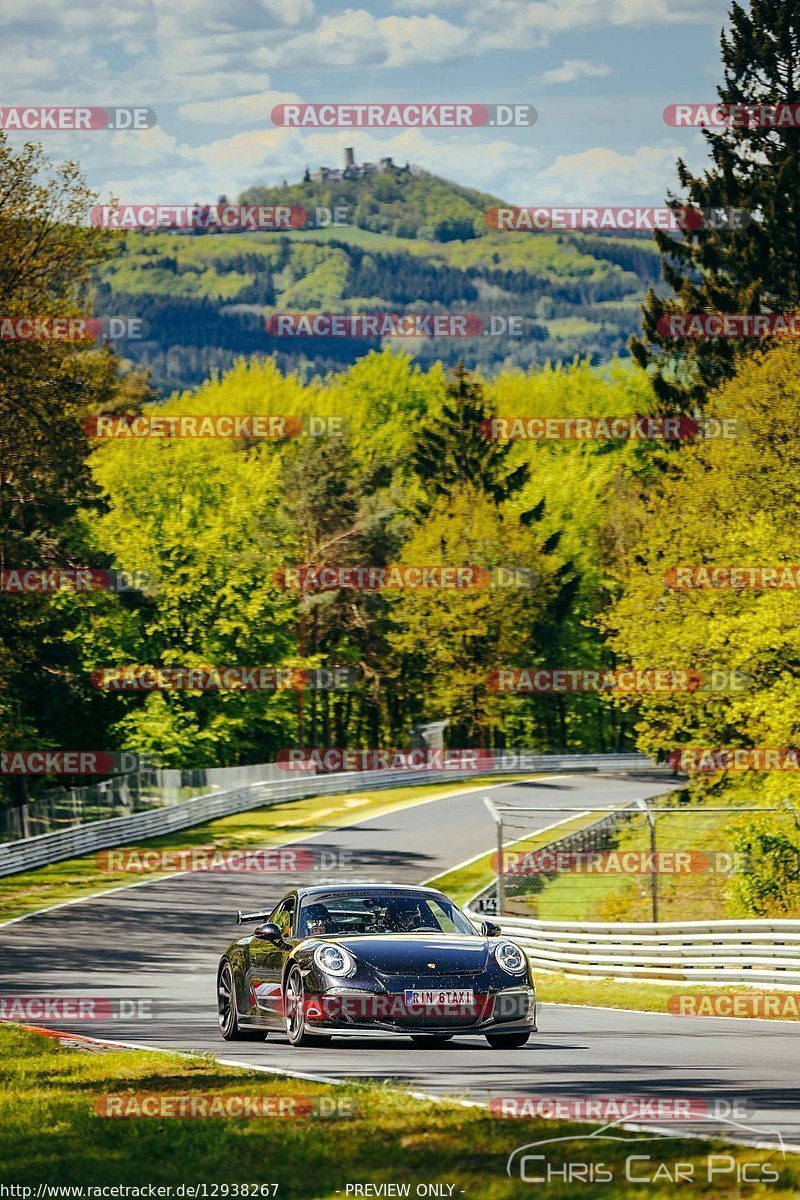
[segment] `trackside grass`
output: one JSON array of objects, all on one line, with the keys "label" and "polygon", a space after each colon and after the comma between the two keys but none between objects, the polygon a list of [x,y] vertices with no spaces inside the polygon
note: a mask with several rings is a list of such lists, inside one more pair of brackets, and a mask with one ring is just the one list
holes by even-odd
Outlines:
[{"label": "trackside grass", "polygon": [[[638,1010],[659,1013],[674,1012],[683,1008],[685,1015],[712,1016],[732,1016],[776,1020],[800,1020],[800,992],[780,991],[719,983],[690,984],[677,980],[672,983],[622,982],[612,978],[580,978],[557,973],[536,971],[537,993],[541,1001]],[[680,996],[694,999],[677,1001],[672,998]]]},{"label": "trackside grass", "polygon": [[[392,1087],[353,1082],[338,1086],[253,1073],[217,1064],[211,1059],[136,1051],[87,1052],[12,1025],[0,1026],[0,1184],[30,1187],[35,1198],[39,1186],[82,1185],[84,1200],[92,1200],[88,1187],[170,1185],[172,1197],[187,1196],[186,1185],[205,1185],[208,1198],[275,1194],[283,1200],[330,1200],[348,1195],[437,1195],[479,1200],[504,1200],[537,1193],[535,1187],[505,1173],[510,1152],[537,1139],[574,1135],[580,1139],[543,1148],[553,1166],[600,1163],[615,1183],[566,1182],[557,1178],[547,1185],[547,1197],[560,1200],[570,1197],[674,1200],[675,1185],[668,1178],[680,1163],[684,1174],[693,1171],[695,1183],[686,1193],[700,1197],[791,1200],[800,1189],[800,1160],[777,1150],[757,1150],[677,1137],[663,1139],[617,1129],[629,1141],[588,1141],[593,1127],[573,1122],[498,1118],[482,1107],[418,1100]],[[234,1097],[259,1097],[266,1112],[298,1112],[313,1106],[347,1116],[102,1116],[96,1110],[110,1094],[131,1115],[145,1109],[145,1097],[160,1097],[158,1113],[190,1104],[232,1107]],[[749,1178],[765,1178],[760,1186],[736,1182],[747,1162]],[[380,1184],[408,1185],[408,1191],[378,1192]],[[628,1181],[628,1173],[654,1179],[646,1186]],[[417,1193],[418,1186],[435,1184],[443,1190]],[[278,1185],[276,1192],[256,1191],[254,1185]],[[353,1192],[353,1185],[372,1185],[369,1191]]]}]

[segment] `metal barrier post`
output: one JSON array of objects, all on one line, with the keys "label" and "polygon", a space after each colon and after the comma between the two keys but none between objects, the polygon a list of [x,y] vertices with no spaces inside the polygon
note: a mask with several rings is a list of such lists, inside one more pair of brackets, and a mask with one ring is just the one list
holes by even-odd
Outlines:
[{"label": "metal barrier post", "polygon": [[657,855],[656,822],[655,814],[651,812],[648,806],[647,812],[650,828],[650,845],[653,867],[651,874],[652,918],[653,923],[658,923],[658,864]]},{"label": "metal barrier post", "polygon": [[497,914],[502,915],[505,911],[505,870],[503,844],[504,834],[502,815],[497,811],[496,816],[497,842]]}]

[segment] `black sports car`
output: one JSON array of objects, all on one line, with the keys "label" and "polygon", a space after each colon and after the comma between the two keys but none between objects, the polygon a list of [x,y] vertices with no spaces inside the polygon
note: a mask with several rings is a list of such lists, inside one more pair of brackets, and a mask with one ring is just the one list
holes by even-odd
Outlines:
[{"label": "black sports car", "polygon": [[335,1035],[379,1031],[402,1034],[428,1046],[445,1043],[455,1035],[483,1033],[492,1047],[521,1047],[536,1029],[536,989],[526,954],[491,922],[482,922],[480,931],[444,894],[431,888],[388,885],[339,886],[331,885],[291,890],[272,911],[238,915],[238,920],[259,922],[253,934],[233,942],[224,953],[218,969],[218,1007],[221,1032],[226,1040],[262,1035],[271,1030],[284,1031],[293,1045],[322,1044]]}]

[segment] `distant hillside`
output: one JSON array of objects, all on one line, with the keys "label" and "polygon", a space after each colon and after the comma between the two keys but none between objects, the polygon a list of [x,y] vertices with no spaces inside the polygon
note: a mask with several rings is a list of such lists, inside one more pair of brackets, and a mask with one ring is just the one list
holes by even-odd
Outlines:
[{"label": "distant hillside", "polygon": [[291,338],[267,336],[265,316],[283,312],[440,312],[480,314],[487,328],[492,316],[521,318],[522,336],[392,339],[425,361],[440,359],[449,366],[460,360],[490,373],[503,365],[525,368],[548,361],[572,360],[577,354],[597,363],[626,352],[627,341],[640,322],[640,303],[646,287],[660,280],[659,258],[652,240],[574,233],[496,233],[487,229],[483,213],[502,201],[429,174],[391,170],[365,178],[300,183],[284,188],[253,187],[241,196],[242,203],[303,205],[307,210],[347,208],[350,225],[292,231],[225,234],[120,233],[118,253],[101,271],[93,304],[96,314],[144,317],[150,329],[146,341],[119,343],[122,354],[152,371],[153,383],[163,392],[195,386],[214,372],[227,370],[239,356],[276,356],[280,368],[309,374],[343,368],[380,343],[360,338]]},{"label": "distant hillside", "polygon": [[346,206],[350,223],[367,231],[409,239],[431,240],[441,242],[472,239],[486,233],[485,211],[499,203],[495,197],[451,182],[423,171],[411,172],[403,168],[391,168],[368,176],[338,180],[310,181],[283,188],[257,186],[247,190],[240,198],[242,203],[271,205],[279,203],[301,205],[310,210],[322,205],[331,210],[336,206]]}]

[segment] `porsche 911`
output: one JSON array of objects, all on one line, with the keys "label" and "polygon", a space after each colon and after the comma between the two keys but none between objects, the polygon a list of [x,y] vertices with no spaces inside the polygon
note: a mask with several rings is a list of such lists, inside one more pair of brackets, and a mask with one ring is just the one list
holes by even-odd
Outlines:
[{"label": "porsche 911", "polygon": [[224,1039],[261,1038],[273,1031],[285,1034],[293,1046],[324,1044],[333,1036],[376,1032],[406,1036],[423,1046],[443,1045],[457,1036],[482,1034],[493,1048],[522,1047],[536,1029],[536,997],[534,979],[524,950],[488,920],[475,924],[443,893],[432,888],[377,884],[358,886],[331,885],[292,889],[272,910],[238,914],[238,922],[255,922],[254,932],[233,942],[220,959],[217,980],[219,1026]]}]

